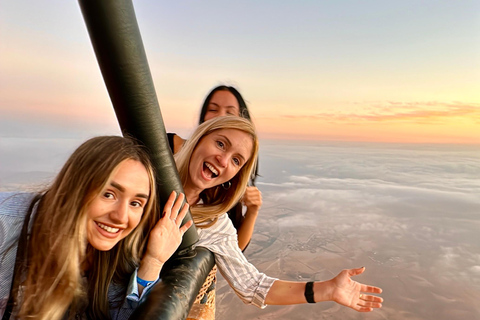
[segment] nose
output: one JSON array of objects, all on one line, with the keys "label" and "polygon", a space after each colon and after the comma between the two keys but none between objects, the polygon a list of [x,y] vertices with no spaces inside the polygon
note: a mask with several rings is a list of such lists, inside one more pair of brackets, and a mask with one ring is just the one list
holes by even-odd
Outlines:
[{"label": "nose", "polygon": [[128,212],[129,206],[128,202],[124,201],[118,201],[113,209],[110,214],[110,218],[114,224],[127,224],[128,222]]},{"label": "nose", "polygon": [[227,167],[228,163],[228,156],[227,156],[223,154],[221,155],[217,155],[217,157],[216,157],[218,162],[220,166],[224,168]]}]

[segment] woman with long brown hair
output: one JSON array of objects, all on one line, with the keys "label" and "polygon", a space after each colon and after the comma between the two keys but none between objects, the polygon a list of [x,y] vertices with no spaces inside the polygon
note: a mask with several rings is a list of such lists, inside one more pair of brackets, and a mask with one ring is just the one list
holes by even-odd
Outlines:
[{"label": "woman with long brown hair", "polygon": [[184,196],[180,195],[176,201],[174,192],[165,205],[164,217],[160,219],[156,197],[154,173],[147,154],[139,144],[128,138],[109,136],[92,138],[84,143],[71,155],[50,187],[38,194],[20,193],[0,193],[0,229],[7,231],[0,243],[0,316],[6,310],[4,318],[39,319],[89,318],[94,319],[127,319],[139,303],[144,295],[157,280],[163,264],[173,253],[181,242],[181,237],[191,224],[180,226],[188,206],[181,206]]}]

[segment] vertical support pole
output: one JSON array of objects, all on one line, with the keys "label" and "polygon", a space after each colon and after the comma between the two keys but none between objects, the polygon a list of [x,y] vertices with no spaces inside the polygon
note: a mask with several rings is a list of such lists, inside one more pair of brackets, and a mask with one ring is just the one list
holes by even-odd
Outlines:
[{"label": "vertical support pole", "polygon": [[[148,148],[157,177],[158,196],[161,203],[165,203],[172,190],[183,193],[183,188],[171,153],[147,60],[131,0],[79,0],[80,5],[96,56],[117,117],[122,133],[130,135],[141,141]],[[199,238],[194,225],[184,235],[178,252],[165,264],[161,274],[162,281],[156,284],[143,304],[136,310],[130,319],[185,319],[198,292],[214,264],[213,254],[204,248],[190,249]],[[182,223],[192,219],[189,213]]]}]

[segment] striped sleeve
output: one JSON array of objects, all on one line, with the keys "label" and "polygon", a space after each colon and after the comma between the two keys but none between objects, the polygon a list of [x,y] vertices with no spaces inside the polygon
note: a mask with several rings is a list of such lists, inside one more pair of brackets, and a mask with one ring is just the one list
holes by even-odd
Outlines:
[{"label": "striped sleeve", "polygon": [[261,308],[266,307],[265,302],[266,296],[272,285],[276,279],[259,272],[251,263],[249,263],[239,248],[238,244],[236,231],[232,224],[231,220],[224,213],[213,226],[203,229],[198,227],[199,239],[197,246],[204,247],[214,253],[217,266],[220,272],[244,303],[251,304]]},{"label": "striped sleeve", "polygon": [[14,270],[17,250],[18,241],[22,228],[25,215],[32,200],[34,195],[30,193],[14,193],[0,192],[0,318],[6,309],[7,302],[9,298]]}]

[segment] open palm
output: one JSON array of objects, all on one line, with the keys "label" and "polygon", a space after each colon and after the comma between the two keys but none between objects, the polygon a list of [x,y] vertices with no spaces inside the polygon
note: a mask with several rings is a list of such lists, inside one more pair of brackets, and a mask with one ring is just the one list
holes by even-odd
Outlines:
[{"label": "open palm", "polygon": [[381,297],[374,296],[366,293],[382,293],[381,289],[377,287],[362,284],[351,279],[352,276],[358,275],[364,272],[365,268],[364,267],[356,269],[347,269],[342,271],[334,278],[330,280],[333,289],[332,294],[332,300],[340,304],[351,308],[360,312],[369,312],[376,308],[380,308],[383,301]]}]

